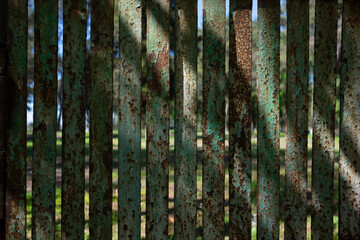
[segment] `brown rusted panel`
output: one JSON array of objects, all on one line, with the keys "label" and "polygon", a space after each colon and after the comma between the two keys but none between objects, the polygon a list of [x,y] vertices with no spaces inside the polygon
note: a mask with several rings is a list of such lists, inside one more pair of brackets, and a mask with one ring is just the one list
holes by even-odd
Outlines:
[{"label": "brown rusted panel", "polygon": [[334,186],[333,182],[334,176],[334,143],[335,115],[336,69],[337,24],[337,0],[317,0],[315,4],[315,41],[314,64],[314,86],[313,109],[313,135],[312,174],[312,208],[311,231],[312,239],[333,239],[333,215],[334,211],[333,200]]},{"label": "brown rusted panel", "polygon": [[27,38],[28,28],[27,24],[28,10],[28,0],[8,0],[8,22],[7,37],[8,57],[7,68],[10,79],[9,84],[9,117],[7,150],[6,175],[6,239],[25,239],[26,233],[26,117],[27,95]]},{"label": "brown rusted panel", "polygon": [[89,225],[90,239],[112,239],[112,128],[113,100],[112,96],[113,88],[113,42],[114,20],[114,0],[91,0],[91,33],[90,66],[90,96],[89,100],[90,112],[90,160],[89,199],[89,214],[90,220]]},{"label": "brown rusted panel", "polygon": [[204,26],[203,33],[203,47],[204,51],[203,60],[203,159],[203,239],[219,239],[224,237],[224,196],[225,180],[224,176],[225,124],[225,25],[225,0],[203,0],[203,7]]},{"label": "brown rusted panel", "polygon": [[177,239],[196,239],[196,193],[197,179],[196,168],[197,170],[196,154],[197,98],[196,99],[197,89],[197,1],[189,0],[177,0],[175,3],[176,8],[175,31],[176,36],[175,69],[175,130],[175,207],[175,223],[174,237]]},{"label": "brown rusted panel", "polygon": [[140,217],[141,177],[141,67],[142,15],[142,0],[122,0],[120,3],[120,20],[119,24],[120,46],[119,53],[120,57],[120,76],[119,99],[119,200],[118,204],[119,208],[119,228],[119,239],[140,239],[140,229],[141,221]]},{"label": "brown rusted panel", "polygon": [[72,239],[76,240],[84,238],[84,203],[85,181],[85,108],[84,99],[86,43],[86,13],[85,0],[64,0],[63,5],[63,13],[64,55],[63,66],[64,70],[63,109],[62,153],[62,200],[61,233],[62,239],[67,240]]},{"label": "brown rusted panel", "polygon": [[287,73],[286,100],[287,120],[286,143],[285,170],[285,207],[284,211],[285,225],[285,239],[306,239],[306,233],[307,217],[306,212],[307,190],[307,164],[308,108],[309,70],[309,1],[287,0]]},{"label": "brown rusted panel", "polygon": [[252,26],[251,16],[252,8],[252,1],[230,0],[230,43],[229,61],[230,71],[229,98],[229,150],[230,154],[229,169],[229,178],[230,196],[229,203],[230,207],[229,218],[229,223],[230,239],[251,239],[251,91],[252,43]]},{"label": "brown rusted panel", "polygon": [[339,181],[340,185],[339,230],[339,239],[350,240],[360,240],[360,144],[360,53],[360,1],[344,0],[343,5],[342,46],[341,94],[341,99],[340,152],[340,177]]},{"label": "brown rusted panel", "polygon": [[147,174],[146,185],[146,238],[151,240],[154,239],[168,239],[168,221],[169,157],[169,87],[170,83],[169,78],[169,53],[170,49],[169,40],[169,23],[170,0],[147,0],[147,61],[148,66],[147,75],[147,79],[148,87],[147,92],[146,115],[147,130],[146,131],[146,170]]},{"label": "brown rusted panel", "polygon": [[258,105],[258,127],[257,136],[258,140],[257,151],[258,166],[257,173],[257,239],[279,239],[279,211],[280,169],[279,114],[279,94],[280,50],[280,2],[277,0],[259,0],[258,19],[258,65],[257,69],[258,73],[257,91]]}]

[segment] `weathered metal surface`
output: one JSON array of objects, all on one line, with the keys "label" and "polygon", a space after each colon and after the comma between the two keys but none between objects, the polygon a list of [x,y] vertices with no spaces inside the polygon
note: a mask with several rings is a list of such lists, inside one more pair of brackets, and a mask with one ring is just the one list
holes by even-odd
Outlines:
[{"label": "weathered metal surface", "polygon": [[63,114],[62,151],[62,204],[61,231],[62,239],[84,239],[84,203],[85,181],[85,106],[84,102],[85,70],[86,40],[86,13],[85,0],[64,0],[63,5],[63,12],[64,56],[63,65],[64,67]]},{"label": "weathered metal surface", "polygon": [[307,190],[307,140],[308,132],[308,99],[309,77],[309,1],[287,0],[287,70],[286,101],[287,119],[286,142],[285,169],[285,207],[284,211],[285,225],[285,239],[307,239],[306,231],[307,217],[306,212]]},{"label": "weathered metal surface", "polygon": [[229,210],[229,223],[230,239],[251,239],[251,90],[252,46],[251,42],[252,28],[251,14],[252,10],[252,0],[245,1],[233,0],[230,3],[230,35],[230,41],[229,62],[230,70],[229,101],[229,150],[230,154],[229,169],[229,184],[230,189]]},{"label": "weathered metal surface", "polygon": [[57,66],[58,44],[58,1],[54,0],[39,0],[35,2],[35,22],[34,27],[35,31],[34,80],[34,118],[33,137],[34,143],[33,147],[32,176],[32,239],[55,239],[55,192],[56,170],[56,134],[57,112]]},{"label": "weathered metal surface", "polygon": [[120,28],[119,32],[120,36],[120,74],[119,109],[119,185],[119,200],[118,204],[119,208],[119,239],[140,239],[140,218],[141,164],[141,60],[142,0],[126,0],[120,2]]},{"label": "weathered metal surface", "polygon": [[7,43],[6,45],[7,37],[7,0],[0,0],[0,239],[5,239],[5,193],[6,165],[6,152],[7,140],[6,142],[7,134],[8,102],[8,90],[7,86],[9,80],[7,76],[7,68],[6,64],[7,56]]},{"label": "weathered metal surface", "polygon": [[336,56],[337,34],[337,0],[317,0],[315,4],[315,41],[314,64],[314,80],[313,113],[313,135],[312,176],[312,208],[311,231],[312,239],[333,239],[333,215],[334,209],[333,202],[334,184],[333,186],[334,172],[334,149],[335,109],[336,75]]},{"label": "weathered metal surface", "polygon": [[225,0],[203,0],[203,7],[204,26],[203,31],[203,47],[204,51],[203,60],[203,159],[203,237],[205,239],[219,239],[224,237],[224,191],[225,183],[224,172],[225,128],[225,30]]},{"label": "weathered metal surface", "polygon": [[258,19],[258,65],[257,69],[258,73],[257,91],[258,105],[258,130],[257,135],[258,139],[257,152],[258,165],[257,174],[258,189],[257,200],[257,239],[279,239],[279,193],[280,187],[279,162],[280,158],[279,153],[279,90],[280,52],[280,2],[276,0],[259,0]]},{"label": "weathered metal surface", "polygon": [[9,87],[9,103],[8,107],[9,111],[8,140],[7,150],[6,175],[6,239],[25,239],[26,231],[26,145],[26,116],[27,94],[27,36],[28,30],[27,26],[28,8],[28,2],[25,0],[21,1],[15,0],[8,0],[8,28],[7,33],[8,55],[8,74],[10,78]]},{"label": "weathered metal surface", "polygon": [[90,96],[89,100],[90,112],[90,162],[89,195],[89,225],[90,239],[112,239],[112,130],[113,98],[112,94],[113,90],[113,42],[114,20],[114,0],[91,0],[91,38],[90,61]]},{"label": "weathered metal surface", "polygon": [[340,141],[340,182],[339,234],[339,239],[352,239],[356,240],[360,239],[360,159],[360,63],[360,15],[360,1],[344,0],[343,4],[342,51],[341,89],[341,112]]},{"label": "weathered metal surface", "polygon": [[170,49],[169,40],[169,23],[170,0],[148,0],[147,5],[147,59],[148,63],[147,78],[148,90],[147,88],[146,119],[147,126],[146,145],[146,170],[147,174],[146,185],[146,239],[168,239],[168,208],[169,152],[169,87],[170,83],[169,78],[169,53]]},{"label": "weathered metal surface", "polygon": [[174,176],[175,180],[175,226],[174,235],[176,239],[196,239],[196,206],[197,176],[196,171],[197,167],[196,156],[196,152],[197,100],[197,6],[197,2],[192,0],[177,0],[175,3],[176,8],[175,29],[176,38],[175,71],[175,168],[175,172]]},{"label": "weathered metal surface", "polygon": [[[9,80],[7,76],[1,76],[3,74],[0,74],[0,134],[0,192],[0,239],[5,239],[5,188],[6,166],[6,146],[7,142],[6,139],[7,135],[8,111],[8,87],[7,87]],[[6,49],[5,48],[4,55],[0,55],[0,58],[5,57],[6,53]],[[0,63],[0,67],[6,67],[4,61],[4,65]]]}]

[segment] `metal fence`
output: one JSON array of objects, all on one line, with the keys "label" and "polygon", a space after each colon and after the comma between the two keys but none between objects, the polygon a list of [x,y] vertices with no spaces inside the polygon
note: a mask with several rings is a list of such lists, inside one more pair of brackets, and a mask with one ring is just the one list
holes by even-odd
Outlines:
[{"label": "metal fence", "polygon": [[[118,103],[119,133],[118,158],[119,162],[118,195],[118,239],[140,239],[141,123],[141,69],[142,19],[146,18],[147,87],[146,96],[146,239],[168,239],[168,229],[170,82],[170,0],[120,0],[119,28],[120,78],[113,80],[114,0],[91,0],[90,89],[89,93],[90,123],[89,231],[91,239],[112,239],[112,235],[113,82],[118,81],[120,86],[120,98]],[[229,239],[251,239],[251,121],[251,100],[252,38],[252,0],[230,0],[229,43],[230,80],[227,87],[225,72],[226,39],[225,0],[203,0],[203,7],[202,176],[202,238],[207,239],[222,239],[225,234],[225,94],[229,92]],[[26,239],[26,144],[28,2],[19,0],[1,0],[0,97],[0,239]],[[35,28],[34,115],[32,177],[32,239],[55,239],[56,134],[57,102],[58,0],[35,0]],[[84,239],[85,146],[86,0],[63,0],[64,74],[63,102],[61,216],[61,239]],[[280,45],[280,0],[258,0],[257,122],[257,239],[279,239],[280,145],[279,111]],[[311,194],[311,239],[333,239],[334,192],[334,170],[337,22],[338,0],[316,0],[315,13],[315,34]],[[308,162],[309,14],[309,1],[287,0],[287,62],[286,103],[287,115],[285,169],[285,201],[284,205],[285,239],[306,239],[307,233]],[[175,180],[174,235],[176,239],[197,239],[197,175],[197,0],[175,0]],[[360,239],[360,2],[355,0],[342,0],[342,24],[341,73],[339,199],[339,239]],[[144,6],[147,14],[142,16]]]}]

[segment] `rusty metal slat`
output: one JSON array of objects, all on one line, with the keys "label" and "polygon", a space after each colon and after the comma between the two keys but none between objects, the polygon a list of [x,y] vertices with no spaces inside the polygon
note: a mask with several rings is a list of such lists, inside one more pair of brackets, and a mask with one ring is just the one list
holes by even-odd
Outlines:
[{"label": "rusty metal slat", "polygon": [[285,225],[285,239],[306,239],[306,233],[307,217],[306,212],[307,190],[307,146],[308,124],[308,98],[309,76],[309,1],[287,0],[287,70],[286,101],[287,119],[286,142],[285,171],[285,207],[284,211]]},{"label": "rusty metal slat", "polygon": [[279,153],[279,93],[280,45],[280,2],[276,0],[259,0],[258,13],[258,65],[257,69],[258,73],[257,91],[258,105],[258,127],[257,138],[258,136],[257,155],[258,162],[257,171],[257,192],[257,239],[279,239],[279,195],[280,185],[279,162],[280,158]]},{"label": "rusty metal slat", "polygon": [[203,60],[203,160],[203,239],[219,239],[224,237],[224,207],[225,173],[224,166],[225,134],[225,35],[225,0],[203,0],[203,7],[204,26],[203,31],[203,47],[204,51]]},{"label": "rusty metal slat", "polygon": [[333,184],[334,174],[334,149],[335,109],[336,75],[336,57],[337,35],[337,0],[325,1],[327,0],[317,0],[315,4],[315,35],[314,70],[314,85],[313,108],[313,135],[312,178],[312,208],[311,231],[312,239],[333,239],[333,212],[334,208],[333,204],[334,182]]},{"label": "rusty metal slat", "polygon": [[8,53],[8,74],[10,78],[9,110],[9,117],[7,154],[6,173],[6,201],[6,239],[25,239],[26,233],[26,140],[26,116],[27,94],[27,36],[28,30],[27,25],[28,1],[8,0],[8,29],[7,33]]},{"label": "rusty metal slat", "polygon": [[34,59],[35,63],[34,80],[34,123],[33,132],[34,138],[32,167],[33,171],[32,179],[33,183],[32,188],[32,239],[55,239],[55,193],[56,171],[56,138],[57,104],[57,75],[58,33],[58,1],[54,0],[40,0],[35,2],[35,22],[34,26],[35,32],[35,54]]},{"label": "rusty metal slat", "polygon": [[6,167],[6,161],[7,157],[6,153],[7,141],[7,133],[8,111],[8,85],[9,79],[7,76],[7,68],[6,64],[7,60],[7,10],[8,6],[7,0],[1,0],[0,3],[0,239],[5,239],[5,197],[6,189],[5,191]]},{"label": "rusty metal slat", "polygon": [[169,87],[170,83],[169,66],[169,53],[170,49],[169,40],[169,23],[170,0],[148,0],[147,5],[147,54],[148,68],[147,81],[148,87],[147,91],[146,120],[147,125],[146,136],[146,169],[147,173],[146,186],[146,239],[168,239],[168,212],[169,148]]},{"label": "rusty metal slat", "polygon": [[196,239],[196,194],[197,178],[196,169],[197,171],[196,153],[197,99],[197,6],[197,2],[192,0],[177,0],[175,3],[176,8],[175,29],[176,38],[175,71],[175,168],[175,226],[174,235],[176,239]]},{"label": "rusty metal slat", "polygon": [[[8,112],[8,86],[9,78],[2,73],[0,73],[0,134],[1,132],[0,139],[0,239],[6,238],[5,237],[5,193],[6,193],[5,189],[6,167],[6,148],[7,140],[6,142],[7,134]],[[0,54],[0,58],[6,58],[6,49]],[[0,63],[0,68],[6,68],[5,61]]]},{"label": "rusty metal slat", "polygon": [[229,150],[230,154],[229,169],[230,198],[229,201],[230,208],[229,217],[229,223],[230,239],[251,239],[251,93],[252,45],[252,26],[251,14],[252,10],[252,0],[243,1],[233,0],[230,3],[230,34],[230,46],[229,58],[230,74],[229,97]]},{"label": "rusty metal slat", "polygon": [[62,239],[84,239],[84,204],[85,182],[85,106],[84,102],[85,70],[86,40],[86,13],[85,0],[64,0],[63,4],[64,58],[63,62],[64,68],[63,113],[62,152],[62,204],[61,231]]},{"label": "rusty metal slat", "polygon": [[339,181],[340,185],[339,230],[339,239],[360,239],[360,178],[359,174],[360,170],[360,100],[360,47],[359,43],[360,31],[360,1],[344,0],[343,5],[342,46],[341,94],[340,147],[340,177]]},{"label": "rusty metal slat", "polygon": [[112,94],[113,90],[113,42],[114,20],[114,1],[91,0],[91,38],[90,61],[90,95],[89,99],[90,113],[90,160],[89,197],[89,216],[90,220],[89,225],[90,239],[112,239],[112,130],[113,98]]},{"label": "rusty metal slat", "polygon": [[141,54],[142,6],[142,0],[126,0],[120,2],[120,31],[119,29],[120,39],[120,77],[119,100],[119,177],[119,201],[118,199],[119,213],[119,239],[140,239],[140,218],[141,169]]}]

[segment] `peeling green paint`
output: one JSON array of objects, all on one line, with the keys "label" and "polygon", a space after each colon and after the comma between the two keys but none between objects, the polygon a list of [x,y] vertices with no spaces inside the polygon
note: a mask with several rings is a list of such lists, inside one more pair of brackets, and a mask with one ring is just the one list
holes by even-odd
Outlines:
[{"label": "peeling green paint", "polygon": [[141,162],[141,55],[142,7],[142,0],[126,0],[120,2],[120,41],[120,63],[119,120],[119,201],[119,210],[119,239],[140,239],[140,214]]},{"label": "peeling green paint", "polygon": [[229,203],[230,207],[229,218],[229,229],[230,239],[251,239],[251,94],[252,42],[252,23],[251,19],[252,1],[246,1],[234,0],[230,2],[230,45],[229,58],[230,74],[229,97],[229,150],[230,154],[229,167],[229,172],[230,196]]},{"label": "peeling green paint", "polygon": [[337,36],[337,20],[338,16],[337,9],[338,0],[317,0],[315,4],[315,36],[314,69],[314,85],[313,108],[313,135],[312,176],[312,208],[311,231],[312,239],[333,239],[333,216],[334,210],[333,201],[334,185],[333,181],[334,177],[334,153],[335,119],[336,73],[336,58]]},{"label": "peeling green paint", "polygon": [[203,159],[203,239],[219,239],[224,237],[224,219],[225,215],[224,210],[225,170],[224,172],[225,128],[225,30],[225,0],[203,0],[203,7],[204,24],[203,35],[203,47],[204,51],[203,60]]},{"label": "peeling green paint", "polygon": [[146,120],[147,127],[146,134],[146,171],[147,175],[146,184],[146,238],[151,240],[154,239],[168,239],[168,219],[169,161],[169,87],[170,83],[169,66],[169,54],[170,50],[169,39],[169,24],[170,0],[148,0],[147,5],[147,54],[148,74],[147,81],[148,87],[147,91]]},{"label": "peeling green paint", "polygon": [[306,239],[307,225],[306,203],[307,201],[307,164],[308,120],[308,99],[309,77],[309,1],[287,0],[287,7],[287,74],[286,101],[287,121],[286,144],[285,169],[285,203],[284,207],[285,229],[285,239]]},{"label": "peeling green paint", "polygon": [[280,81],[279,77],[280,67],[280,2],[276,0],[259,0],[258,13],[258,64],[257,68],[258,76],[257,84],[258,112],[258,129],[257,136],[258,140],[257,151],[258,166],[257,173],[258,188],[257,199],[257,239],[279,239],[279,209],[280,171],[279,132],[279,85]]},{"label": "peeling green paint", "polygon": [[34,81],[34,126],[33,130],[34,140],[32,169],[33,167],[32,188],[32,239],[55,239],[55,192],[56,170],[56,134],[57,112],[57,65],[58,35],[58,2],[54,0],[40,0],[35,2],[35,54],[34,58],[35,62]]},{"label": "peeling green paint", "polygon": [[339,226],[339,239],[360,239],[360,178],[359,174],[360,166],[360,71],[360,18],[359,14],[360,10],[360,2],[352,0],[344,0],[343,4],[342,51],[341,86],[340,141],[340,160],[339,181],[340,185]]},{"label": "peeling green paint", "polygon": [[197,92],[197,2],[192,0],[176,0],[175,36],[176,40],[175,65],[175,137],[175,205],[174,209],[175,213],[175,230],[174,234],[176,239],[196,239],[196,206],[197,176],[196,172],[197,168],[196,153],[197,100],[196,96]]},{"label": "peeling green paint", "polygon": [[63,109],[62,155],[62,199],[61,238],[65,240],[76,240],[84,238],[84,228],[85,224],[84,213],[85,171],[85,99],[84,95],[85,87],[85,67],[86,45],[86,13],[85,0],[64,0],[63,5],[63,12],[64,56],[63,60],[64,72]]}]

